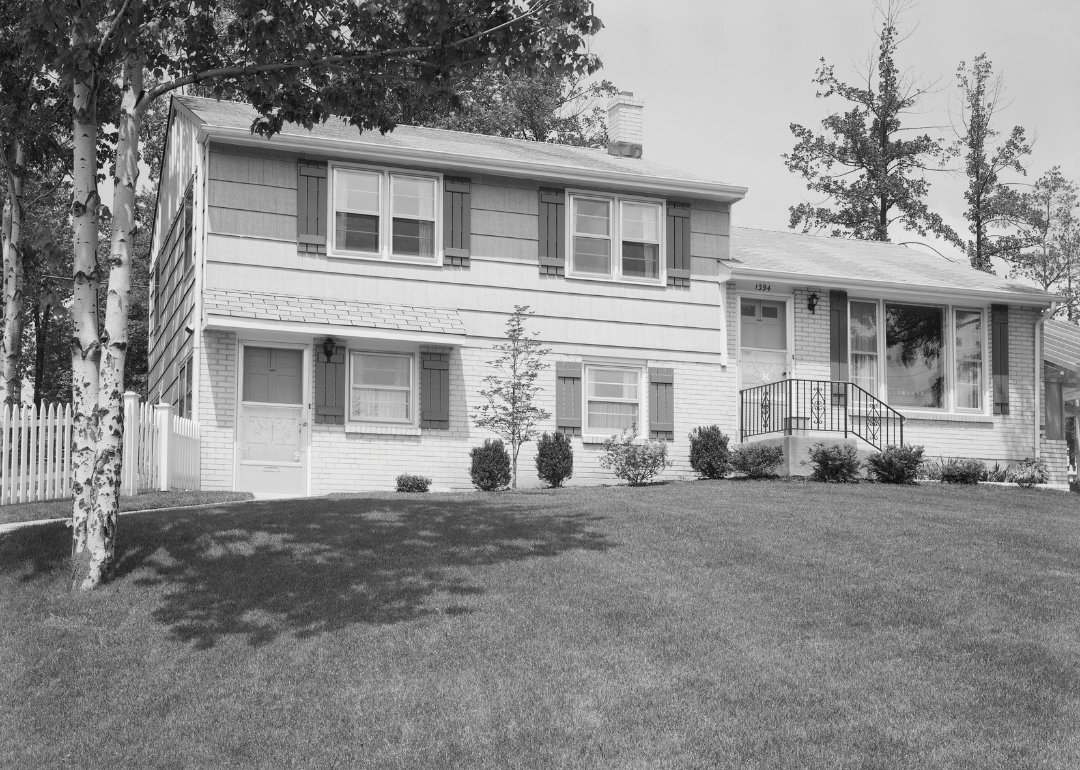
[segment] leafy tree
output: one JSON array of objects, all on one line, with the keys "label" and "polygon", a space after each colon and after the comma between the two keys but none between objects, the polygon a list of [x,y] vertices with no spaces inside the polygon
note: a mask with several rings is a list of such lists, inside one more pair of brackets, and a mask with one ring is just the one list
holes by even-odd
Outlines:
[{"label": "leafy tree", "polygon": [[973,238],[967,242],[967,252],[972,267],[987,272],[993,272],[992,258],[1003,254],[1009,247],[1008,240],[993,243],[988,228],[1005,210],[1010,199],[1007,189],[999,181],[1000,173],[1010,170],[1023,174],[1027,172],[1020,161],[1031,152],[1022,127],[1015,126],[1004,143],[995,149],[989,146],[998,133],[992,126],[994,114],[1000,109],[1004,86],[1000,76],[993,77],[991,62],[981,53],[969,70],[964,62],[959,64],[957,76],[963,96],[959,118],[961,131],[955,149],[963,154],[968,185],[965,196],[968,207],[965,214]]},{"label": "leafy tree", "polygon": [[930,87],[917,84],[898,70],[894,57],[901,41],[896,23],[902,7],[891,3],[882,11],[884,18],[878,37],[878,58],[869,62],[864,84],[853,86],[841,82],[823,58],[813,81],[818,85],[817,98],[839,96],[851,104],[848,111],[827,116],[822,122],[823,132],[817,136],[809,129],[794,123],[789,126],[798,141],[791,152],[782,156],[788,169],[806,178],[808,190],[826,197],[827,206],[804,202],[790,208],[790,228],[801,227],[803,232],[825,228],[831,235],[888,242],[890,226],[896,222],[925,236],[928,230],[959,245],[961,240],[939,215],[930,211],[925,202],[930,186],[924,174],[944,153],[942,142],[926,134],[906,139],[900,117],[914,111]]},{"label": "leafy tree", "polygon": [[[459,81],[493,66],[506,71],[593,72],[599,64],[582,43],[602,27],[587,0],[387,0],[381,2],[343,3],[326,0],[98,0],[59,0],[30,4],[20,19],[20,55],[40,73],[48,72],[63,91],[73,126],[73,320],[72,351],[74,426],[73,533],[75,552],[89,551],[88,573],[82,588],[95,588],[114,566],[122,436],[122,398],[127,351],[133,245],[142,120],[154,101],[183,86],[201,84],[212,86],[216,95],[240,94],[261,113],[251,130],[269,137],[291,122],[309,126],[337,115],[362,130],[392,130],[396,118],[392,106],[414,99],[417,93],[432,102],[449,99]],[[99,335],[96,295],[103,276],[97,261],[99,219],[104,209],[97,189],[98,157],[104,125],[117,127],[112,163],[113,195],[105,321]]]},{"label": "leafy tree", "polygon": [[532,313],[527,306],[516,306],[506,325],[506,341],[493,346],[499,357],[486,363],[495,373],[484,377],[485,388],[478,393],[487,402],[476,405],[473,420],[475,426],[495,432],[510,445],[512,465],[513,489],[517,487],[518,456],[521,446],[538,435],[537,424],[550,418],[551,414],[535,405],[536,395],[543,389],[536,384],[539,374],[549,366],[542,360],[550,351],[542,347],[536,338],[537,332],[530,336],[525,330],[525,319]]}]

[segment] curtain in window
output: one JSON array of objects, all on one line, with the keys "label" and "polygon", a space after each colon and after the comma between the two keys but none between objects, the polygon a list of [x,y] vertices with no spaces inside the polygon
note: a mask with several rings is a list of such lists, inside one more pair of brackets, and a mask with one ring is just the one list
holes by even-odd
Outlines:
[{"label": "curtain in window", "polygon": [[357,353],[353,355],[353,382],[350,406],[351,419],[374,420],[407,421],[411,419],[410,407],[411,387],[411,358],[407,356]]},{"label": "curtain in window", "polygon": [[638,423],[639,403],[638,371],[629,370],[610,370],[589,368],[588,372],[587,401],[587,419],[588,429],[605,433],[616,433],[633,428]]},{"label": "curtain in window", "polygon": [[963,409],[981,409],[981,397],[983,390],[982,315],[981,311],[965,310],[957,310],[955,316],[956,372],[956,407]]},{"label": "curtain in window", "polygon": [[873,395],[877,395],[878,365],[878,340],[877,303],[852,301],[850,305],[850,345],[851,381]]}]

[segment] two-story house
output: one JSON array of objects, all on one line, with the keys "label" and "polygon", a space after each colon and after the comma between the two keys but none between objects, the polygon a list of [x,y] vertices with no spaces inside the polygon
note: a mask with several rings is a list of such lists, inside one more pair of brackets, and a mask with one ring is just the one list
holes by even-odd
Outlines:
[{"label": "two-story house", "polygon": [[[850,434],[865,448],[898,441],[891,432],[903,421],[906,443],[924,443],[928,452],[1010,462],[1038,452],[1055,460],[1065,449],[1039,435],[1040,374],[1031,361],[1043,314],[1055,298],[903,247],[730,228],[731,208],[747,189],[658,165],[641,157],[641,104],[625,93],[610,104],[608,151],[402,126],[383,137],[333,120],[310,131],[290,125],[270,140],[250,134],[255,113],[245,105],[184,96],[173,99],[154,228],[149,399],[171,403],[199,424],[202,446],[201,487],[281,495],[391,488],[400,472],[427,474],[436,488],[469,488],[469,449],[487,437],[470,420],[497,343],[516,304],[532,308],[528,326],[551,351],[541,405],[554,415],[547,427],[575,437],[575,483],[611,478],[599,465],[601,442],[625,429],[671,442],[672,475],[689,476],[687,433],[696,425],[720,424],[734,441],[769,439],[776,434]],[[536,482],[528,449],[521,464],[522,483]]]}]

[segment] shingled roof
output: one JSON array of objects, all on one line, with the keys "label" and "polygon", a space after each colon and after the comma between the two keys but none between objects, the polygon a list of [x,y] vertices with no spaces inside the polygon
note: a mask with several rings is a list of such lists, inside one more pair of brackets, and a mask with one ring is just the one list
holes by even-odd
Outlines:
[{"label": "shingled roof", "polygon": [[227,317],[303,323],[324,323],[334,325],[416,332],[465,335],[465,328],[456,310],[450,309],[304,297],[258,292],[214,289],[204,291],[204,308],[208,314]]},{"label": "shingled roof", "polygon": [[913,289],[923,288],[941,292],[953,291],[964,294],[984,294],[990,296],[1023,295],[1026,301],[1049,305],[1057,296],[1021,282],[975,270],[967,263],[899,244],[820,236],[784,231],[772,231],[734,227],[731,231],[731,264],[734,274],[788,276],[798,276],[799,281],[829,283],[841,288],[850,284]]},{"label": "shingled roof", "polygon": [[1044,330],[1044,360],[1074,372],[1080,371],[1080,326],[1066,321],[1054,320],[1045,321]]}]

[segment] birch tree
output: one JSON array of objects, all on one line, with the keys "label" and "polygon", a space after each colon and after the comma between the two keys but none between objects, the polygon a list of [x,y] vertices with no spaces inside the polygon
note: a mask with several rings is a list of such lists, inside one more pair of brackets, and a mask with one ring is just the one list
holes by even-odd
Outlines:
[{"label": "birch tree", "polygon": [[[211,86],[216,95],[240,95],[260,112],[251,130],[270,137],[289,122],[308,126],[338,115],[361,130],[393,130],[395,105],[420,94],[427,100],[449,99],[459,79],[486,69],[592,73],[600,64],[585,48],[584,39],[601,29],[588,0],[387,0],[383,2],[343,3],[326,0],[98,0],[59,0],[35,5],[25,21],[23,43],[42,71],[55,72],[70,98],[74,139],[73,187],[74,265],[73,314],[74,494],[72,523],[75,552],[89,554],[83,589],[92,589],[105,579],[115,562],[122,433],[122,399],[141,122],[151,102],[187,85]],[[113,197],[105,324],[99,336],[94,296],[102,275],[95,259],[98,219],[105,212],[97,188],[97,155],[103,123],[117,127],[112,163]],[[116,94],[118,110],[99,110]]]}]

